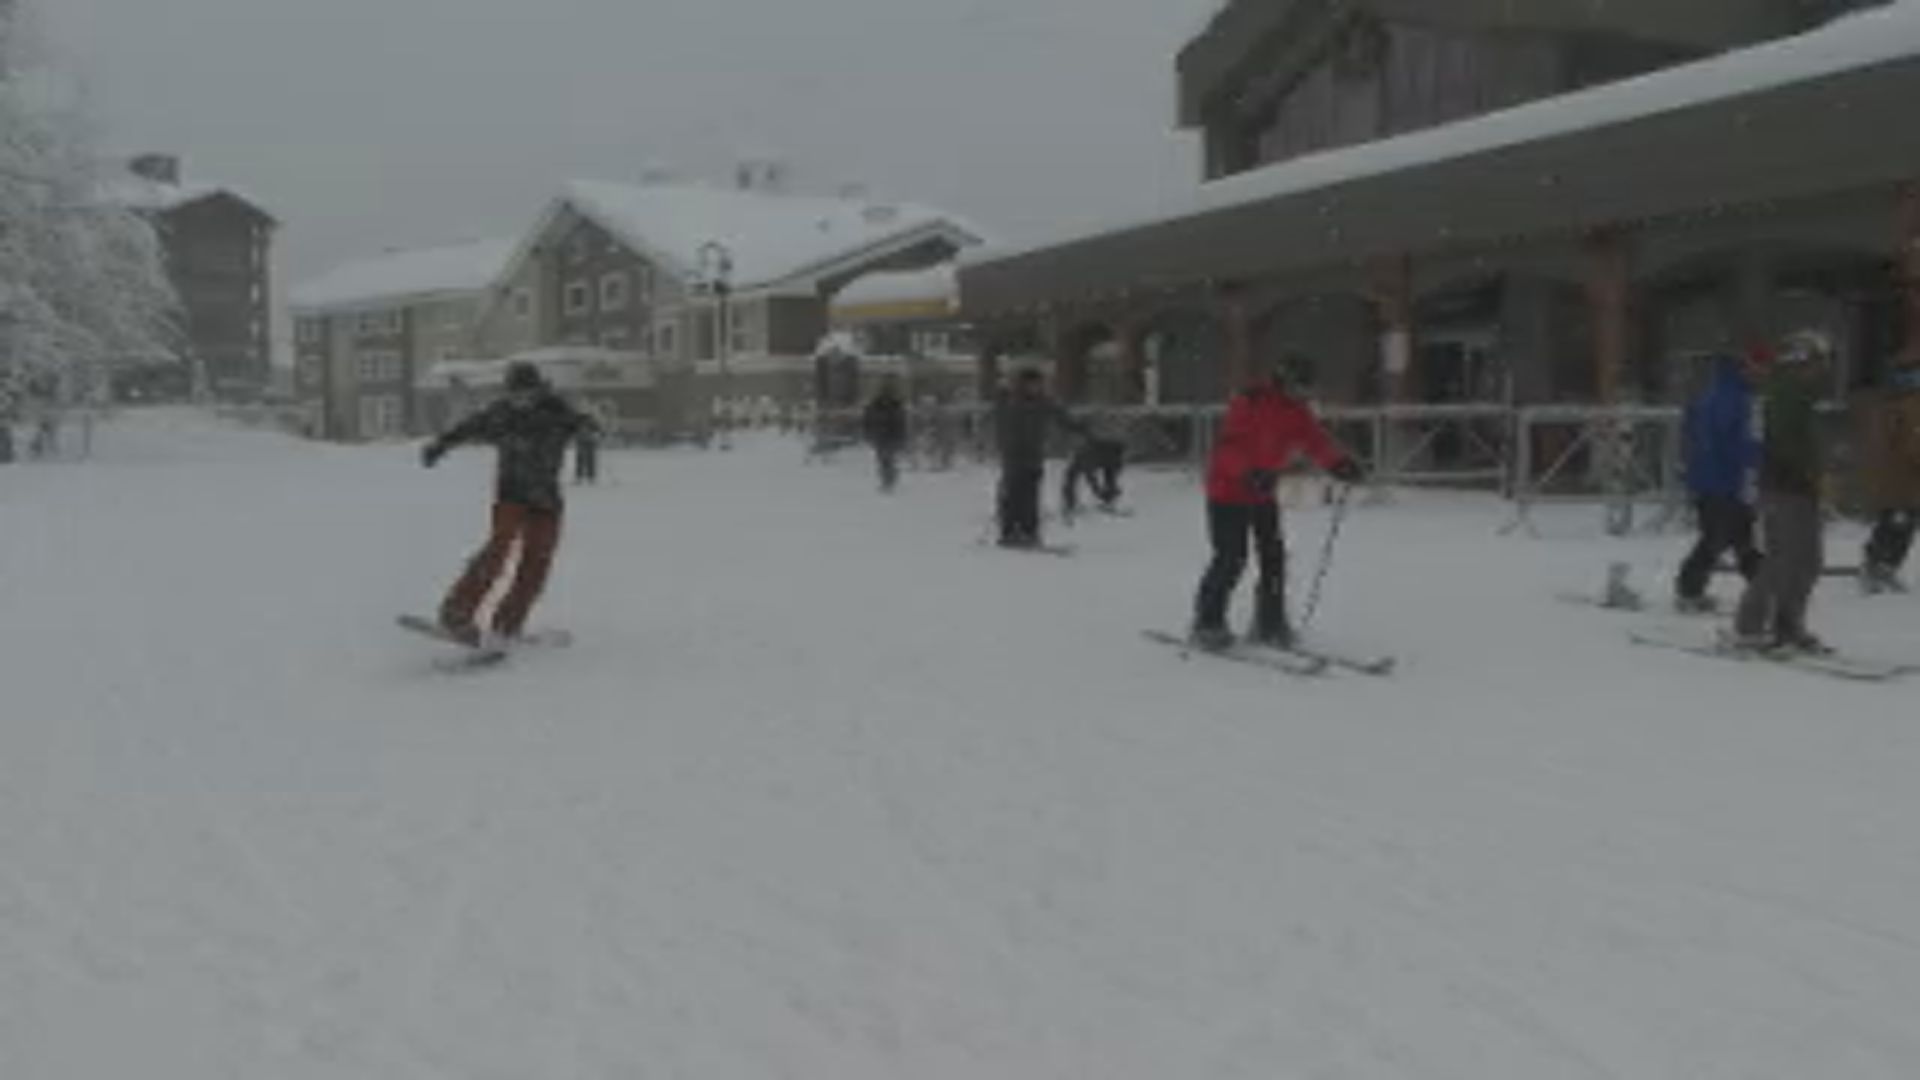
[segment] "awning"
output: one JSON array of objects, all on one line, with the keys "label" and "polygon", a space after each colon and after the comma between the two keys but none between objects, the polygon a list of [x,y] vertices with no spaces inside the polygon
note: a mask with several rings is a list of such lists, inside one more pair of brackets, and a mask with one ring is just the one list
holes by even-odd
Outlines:
[{"label": "awning", "polygon": [[1300,159],[1203,186],[1183,211],[962,267],[962,307],[968,318],[989,319],[1131,292],[1351,266],[1382,256],[1428,254],[1634,223],[1898,185],[1920,178],[1920,139],[1911,138],[1912,117],[1920,97],[1920,5],[1904,4],[1789,40],[1439,128]]}]

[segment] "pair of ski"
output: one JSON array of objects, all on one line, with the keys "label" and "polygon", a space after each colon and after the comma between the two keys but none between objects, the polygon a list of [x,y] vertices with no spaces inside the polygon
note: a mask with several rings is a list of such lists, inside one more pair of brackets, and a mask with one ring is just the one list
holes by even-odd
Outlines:
[{"label": "pair of ski", "polygon": [[[1716,610],[1674,612],[1673,618],[1690,624],[1656,624],[1629,629],[1628,635],[1633,644],[1666,649],[1710,658],[1768,664],[1850,681],[1883,682],[1920,672],[1920,666],[1849,655],[1843,652],[1819,652],[1746,648],[1729,641],[1722,630],[1706,624],[1720,615]],[[1628,614],[1648,613],[1651,609],[1635,597],[1601,596],[1567,593],[1559,597],[1562,601]]]},{"label": "pair of ski", "polygon": [[459,649],[455,655],[435,661],[435,669],[452,673],[476,671],[497,667],[517,653],[532,649],[556,649],[571,646],[573,638],[569,631],[551,628],[535,631],[523,636],[510,645],[498,643],[472,643],[450,633],[436,621],[416,615],[400,615],[396,621],[401,628]]},{"label": "pair of ski", "polygon": [[1177,650],[1184,659],[1203,656],[1265,668],[1295,677],[1315,677],[1341,671],[1376,677],[1389,676],[1397,666],[1397,659],[1391,656],[1372,656],[1348,654],[1301,645],[1283,649],[1240,640],[1224,650],[1203,649],[1186,636],[1148,629],[1142,633],[1148,640]]},{"label": "pair of ski", "polygon": [[1798,650],[1759,649],[1740,646],[1727,639],[1723,632],[1714,629],[1690,626],[1650,626],[1629,630],[1629,640],[1638,645],[1667,649],[1710,658],[1776,666],[1849,681],[1884,682],[1920,672],[1920,666],[1854,656],[1841,652],[1814,652]]}]

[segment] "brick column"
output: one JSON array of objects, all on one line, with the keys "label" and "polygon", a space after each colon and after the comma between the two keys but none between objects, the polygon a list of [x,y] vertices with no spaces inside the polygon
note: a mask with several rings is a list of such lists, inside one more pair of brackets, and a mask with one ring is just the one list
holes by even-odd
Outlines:
[{"label": "brick column", "polygon": [[1905,365],[1920,365],[1920,180],[1906,186],[1901,193],[1898,220],[1896,270],[1905,319],[1904,340],[1900,356]]},{"label": "brick column", "polygon": [[1412,369],[1414,349],[1414,311],[1411,276],[1411,260],[1404,255],[1376,261],[1369,269],[1371,301],[1375,308],[1380,328],[1379,353],[1382,398],[1387,403],[1405,403],[1412,400],[1417,383]]},{"label": "brick column", "polygon": [[1117,321],[1114,325],[1115,341],[1118,351],[1125,400],[1126,404],[1143,404],[1146,399],[1146,363],[1143,345],[1145,322],[1134,315]]},{"label": "brick column", "polygon": [[991,402],[999,386],[1001,379],[1001,361],[1002,345],[995,337],[986,337],[979,346],[976,389],[978,399],[983,402]]},{"label": "brick column", "polygon": [[1215,305],[1224,333],[1225,349],[1223,359],[1228,397],[1246,386],[1254,368],[1251,318],[1244,290],[1236,286],[1223,286],[1217,292]]},{"label": "brick column", "polygon": [[1595,369],[1593,381],[1597,403],[1609,404],[1618,402],[1631,349],[1630,272],[1630,248],[1627,233],[1617,229],[1605,229],[1591,234],[1585,243],[1590,265],[1586,290],[1593,320]]}]

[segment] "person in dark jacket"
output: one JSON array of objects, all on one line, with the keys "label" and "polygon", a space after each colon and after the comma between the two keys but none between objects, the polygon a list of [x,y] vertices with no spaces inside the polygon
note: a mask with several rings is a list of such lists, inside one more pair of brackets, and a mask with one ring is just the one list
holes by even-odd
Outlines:
[{"label": "person in dark jacket", "polygon": [[600,429],[594,425],[583,428],[575,437],[573,447],[576,484],[592,484],[597,482],[600,438]]},{"label": "person in dark jacket", "polygon": [[1759,470],[1760,520],[1765,559],[1744,593],[1735,620],[1731,644],[1740,649],[1821,652],[1825,647],[1807,628],[1806,615],[1812,593],[1821,575],[1824,559],[1822,496],[1825,484],[1826,458],[1817,412],[1822,386],[1831,370],[1835,353],[1831,338],[1819,331],[1807,330],[1792,335],[1784,342],[1764,388],[1762,450]]},{"label": "person in dark jacket", "polygon": [[1089,438],[1072,456],[1065,474],[1061,493],[1063,514],[1070,517],[1079,512],[1079,488],[1084,482],[1103,510],[1114,511],[1122,494],[1120,478],[1125,462],[1126,444],[1118,439],[1104,438]]},{"label": "person in dark jacket", "polygon": [[1759,459],[1759,445],[1754,436],[1752,382],[1763,367],[1765,353],[1753,349],[1746,360],[1727,354],[1714,359],[1708,387],[1686,407],[1683,430],[1687,487],[1694,500],[1700,536],[1681,566],[1676,581],[1676,606],[1684,612],[1706,612],[1715,609],[1707,590],[1715,567],[1723,554],[1732,551],[1743,576],[1750,582],[1757,574],[1763,558],[1754,541],[1755,516],[1750,494],[1753,470]]},{"label": "person in dark jacket", "polygon": [[908,440],[908,418],[897,380],[889,378],[883,382],[863,412],[863,433],[876,455],[881,491],[892,492],[898,484],[899,457]]},{"label": "person in dark jacket", "polygon": [[558,542],[564,510],[560,477],[568,447],[584,434],[597,432],[595,421],[560,398],[533,364],[515,363],[507,371],[504,396],[429,443],[422,451],[423,464],[431,468],[454,447],[476,443],[490,444],[498,450],[490,535],[441,604],[438,621],[447,634],[473,645],[483,642],[475,615],[516,550],[519,554],[514,579],[492,613],[491,632],[507,641],[523,635],[528,614],[544,587]]},{"label": "person in dark jacket", "polygon": [[1920,367],[1906,362],[1889,375],[1888,384],[1869,405],[1862,431],[1863,487],[1877,521],[1864,552],[1861,574],[1862,590],[1871,593],[1908,591],[1899,574],[1910,552],[1920,517]]},{"label": "person in dark jacket", "polygon": [[1001,468],[998,498],[999,544],[1004,547],[1038,547],[1041,542],[1041,489],[1044,482],[1047,442],[1050,432],[1056,428],[1084,437],[1086,432],[1061,405],[1047,394],[1039,370],[1023,370],[996,404],[995,421]]},{"label": "person in dark jacket", "polygon": [[1303,455],[1344,483],[1353,484],[1364,479],[1364,469],[1332,440],[1306,403],[1288,393],[1288,374],[1300,368],[1299,360],[1284,358],[1272,371],[1237,394],[1231,402],[1212,453],[1207,476],[1208,527],[1213,556],[1197,591],[1191,637],[1196,646],[1214,651],[1231,647],[1235,639],[1226,622],[1230,598],[1245,569],[1251,536],[1260,567],[1252,636],[1261,643],[1285,648],[1295,643],[1286,603],[1287,557],[1276,494],[1281,472]]}]

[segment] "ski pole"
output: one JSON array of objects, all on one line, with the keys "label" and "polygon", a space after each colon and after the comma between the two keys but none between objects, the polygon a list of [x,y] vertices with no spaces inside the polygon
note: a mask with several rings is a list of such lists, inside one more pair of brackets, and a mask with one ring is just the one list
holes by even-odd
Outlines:
[{"label": "ski pole", "polygon": [[1304,632],[1312,623],[1319,609],[1326,580],[1330,571],[1336,543],[1341,532],[1348,509],[1353,486],[1345,483],[1336,496],[1333,513],[1322,549],[1319,563],[1299,625],[1300,632]]}]

